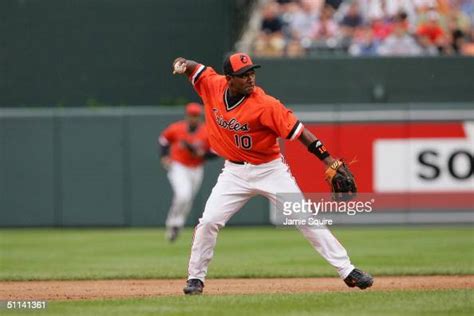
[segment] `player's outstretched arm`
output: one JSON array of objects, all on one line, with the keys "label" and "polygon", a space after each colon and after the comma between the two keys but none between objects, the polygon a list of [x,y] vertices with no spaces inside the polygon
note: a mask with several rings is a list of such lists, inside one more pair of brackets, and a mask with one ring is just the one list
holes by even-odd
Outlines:
[{"label": "player's outstretched arm", "polygon": [[198,64],[197,62],[190,60],[188,60],[182,57],[177,57],[173,62],[172,66],[173,70],[173,74],[185,74],[189,77],[193,72],[197,66]]},{"label": "player's outstretched arm", "polygon": [[342,160],[336,160],[330,155],[321,141],[317,139],[315,135],[305,128],[298,139],[308,148],[308,150],[325,163],[327,167],[325,173],[325,178],[329,185],[330,185],[334,200],[349,200],[355,197],[357,190],[355,180],[350,170]]},{"label": "player's outstretched arm", "polygon": [[321,161],[327,165],[329,165],[335,161],[335,160],[328,152],[322,142],[318,140],[316,136],[311,132],[307,129],[305,127],[299,138],[300,141],[307,147],[309,151],[317,156]]}]

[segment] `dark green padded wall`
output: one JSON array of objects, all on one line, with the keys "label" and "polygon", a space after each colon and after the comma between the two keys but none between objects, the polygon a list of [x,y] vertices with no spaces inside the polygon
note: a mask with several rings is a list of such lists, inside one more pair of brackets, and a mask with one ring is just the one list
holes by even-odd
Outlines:
[{"label": "dark green padded wall", "polygon": [[123,172],[123,155],[124,139],[120,117],[99,117],[65,117],[61,119],[60,130],[60,156],[61,162],[60,171],[61,175],[62,223],[69,225],[125,225],[125,218],[123,200],[124,177]]},{"label": "dark green padded wall", "polygon": [[[149,108],[145,110],[133,109],[84,109],[0,110],[0,226],[163,226],[171,202],[172,192],[164,169],[160,166],[156,142],[159,134],[168,124],[183,118],[182,109],[159,110]],[[195,225],[204,209],[205,203],[223,166],[223,159],[217,159],[207,163],[202,187],[195,200],[192,213],[187,221],[187,225]],[[263,225],[269,223],[268,204],[265,199],[253,199],[228,224]]]},{"label": "dark green padded wall", "polygon": [[55,204],[55,166],[54,128],[55,130],[53,117],[35,118],[30,117],[26,118],[21,118],[0,119],[0,226],[7,226],[11,225],[18,226],[40,225],[53,226],[55,222],[55,212],[58,208]]}]

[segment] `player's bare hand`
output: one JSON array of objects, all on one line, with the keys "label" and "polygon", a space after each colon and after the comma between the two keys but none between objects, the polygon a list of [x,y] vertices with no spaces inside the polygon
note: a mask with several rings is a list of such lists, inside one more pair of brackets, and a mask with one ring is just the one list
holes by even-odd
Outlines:
[{"label": "player's bare hand", "polygon": [[186,72],[187,68],[187,63],[186,59],[180,57],[176,59],[175,60],[173,63],[173,74],[182,74]]},{"label": "player's bare hand", "polygon": [[166,156],[161,158],[161,163],[162,167],[166,170],[169,170],[171,165],[171,159],[168,157]]}]

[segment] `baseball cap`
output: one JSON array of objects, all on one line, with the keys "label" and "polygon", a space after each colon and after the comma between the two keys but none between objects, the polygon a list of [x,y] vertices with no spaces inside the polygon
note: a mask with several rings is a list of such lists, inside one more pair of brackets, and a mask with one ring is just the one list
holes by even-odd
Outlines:
[{"label": "baseball cap", "polygon": [[189,115],[193,116],[194,115],[201,115],[202,111],[202,107],[199,103],[191,102],[186,105],[186,114]]},{"label": "baseball cap", "polygon": [[241,75],[250,70],[262,67],[257,64],[253,64],[252,60],[251,60],[250,56],[244,53],[235,53],[228,56],[224,61],[223,66],[223,70],[225,75]]}]

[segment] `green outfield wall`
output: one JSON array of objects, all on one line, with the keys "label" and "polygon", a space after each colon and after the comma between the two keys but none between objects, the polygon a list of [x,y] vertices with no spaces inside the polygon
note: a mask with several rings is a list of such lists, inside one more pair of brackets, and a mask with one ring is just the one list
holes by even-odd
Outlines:
[{"label": "green outfield wall", "polygon": [[[110,109],[0,110],[0,226],[159,226],[164,224],[172,193],[165,171],[160,165],[156,141],[161,131],[170,123],[182,118],[183,109],[158,110],[150,108],[133,110]],[[223,165],[223,159],[216,159],[206,165],[202,188],[197,196],[188,224],[195,225],[204,208],[205,203]],[[265,224],[269,222],[268,205],[264,199],[254,199],[238,214],[233,218],[230,224]]]},{"label": "green outfield wall", "polygon": [[[156,141],[161,131],[169,124],[183,117],[184,107],[110,107],[106,108],[32,109],[0,109],[0,227],[47,226],[163,226],[171,202],[172,192],[165,171],[160,165]],[[447,103],[434,105],[424,104],[393,104],[389,106],[364,104],[352,105],[346,104],[319,106],[290,106],[304,122],[319,122],[324,125],[340,122],[368,122],[370,116],[378,122],[390,119],[424,121],[422,120],[474,121],[473,103]],[[269,203],[263,198],[252,198],[244,208],[231,219],[229,225],[270,225]],[[195,225],[223,166],[223,160],[219,158],[207,163],[202,187],[197,196],[187,225]],[[315,175],[315,181],[322,181],[322,177]]]}]

